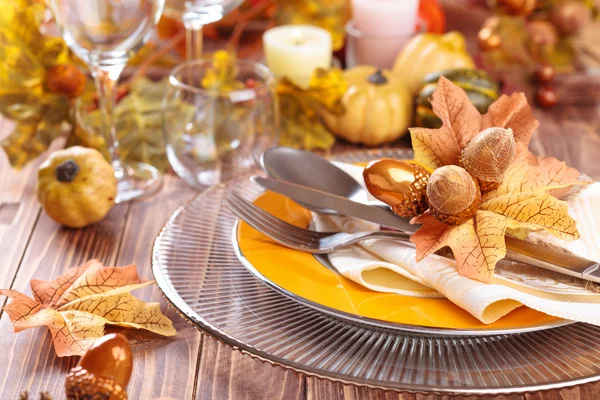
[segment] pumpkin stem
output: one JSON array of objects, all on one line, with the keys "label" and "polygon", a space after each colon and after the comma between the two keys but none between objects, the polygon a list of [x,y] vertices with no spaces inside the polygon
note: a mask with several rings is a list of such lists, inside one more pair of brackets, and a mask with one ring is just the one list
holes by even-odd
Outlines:
[{"label": "pumpkin stem", "polygon": [[66,182],[68,183],[73,181],[77,175],[79,171],[79,167],[74,160],[70,159],[63,162],[56,167],[55,174],[58,181],[62,182]]},{"label": "pumpkin stem", "polygon": [[369,83],[377,85],[381,85],[385,84],[389,81],[388,80],[383,74],[382,69],[377,69],[377,71],[368,77],[367,80]]}]

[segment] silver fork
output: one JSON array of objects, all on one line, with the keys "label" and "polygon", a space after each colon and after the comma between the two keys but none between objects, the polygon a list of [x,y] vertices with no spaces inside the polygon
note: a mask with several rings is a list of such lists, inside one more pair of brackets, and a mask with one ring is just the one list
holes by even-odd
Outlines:
[{"label": "silver fork", "polygon": [[235,192],[230,192],[224,200],[224,204],[237,216],[254,228],[279,243],[287,247],[305,252],[316,254],[328,253],[334,250],[345,247],[366,239],[375,238],[390,238],[409,243],[410,234],[396,231],[371,231],[354,233],[336,232],[319,232],[297,227],[279,219],[246,200]]}]

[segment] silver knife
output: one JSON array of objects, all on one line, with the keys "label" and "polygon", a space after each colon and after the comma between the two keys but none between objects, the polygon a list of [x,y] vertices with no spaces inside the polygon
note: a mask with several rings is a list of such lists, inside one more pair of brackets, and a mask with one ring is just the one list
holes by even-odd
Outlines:
[{"label": "silver knife", "polygon": [[[347,215],[355,217],[405,232],[412,233],[416,231],[417,226],[409,224],[407,220],[396,215],[388,208],[373,206],[355,202],[343,197],[288,182],[260,176],[254,176],[250,179],[264,188],[283,195],[295,201],[309,204],[313,206],[331,209]],[[528,242],[507,236],[506,240],[507,252],[506,259],[513,261],[522,262],[559,273],[600,283],[600,270],[597,262],[566,253],[560,250]]]}]

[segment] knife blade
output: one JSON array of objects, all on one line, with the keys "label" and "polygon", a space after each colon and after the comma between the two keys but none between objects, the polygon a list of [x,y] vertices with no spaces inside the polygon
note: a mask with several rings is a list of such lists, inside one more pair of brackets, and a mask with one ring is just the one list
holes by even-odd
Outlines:
[{"label": "knife blade", "polygon": [[337,211],[343,214],[352,216],[405,232],[414,233],[416,229],[415,225],[410,225],[407,220],[396,215],[388,208],[379,207],[366,205],[361,203],[355,202],[346,198],[303,186],[280,180],[258,176],[253,176],[250,180],[267,189],[285,196],[299,203],[306,203],[316,207],[330,209]]},{"label": "knife blade", "polygon": [[[413,234],[417,227],[409,224],[407,220],[394,214],[391,209],[358,203],[343,197],[284,181],[260,176],[253,176],[250,180],[269,190],[281,194],[295,201],[309,204],[313,206],[335,210],[343,214],[376,223],[382,226],[392,228]],[[521,262],[563,274],[600,283],[600,270],[597,262],[573,255],[557,249],[528,242],[506,235],[507,259],[512,261]]]}]

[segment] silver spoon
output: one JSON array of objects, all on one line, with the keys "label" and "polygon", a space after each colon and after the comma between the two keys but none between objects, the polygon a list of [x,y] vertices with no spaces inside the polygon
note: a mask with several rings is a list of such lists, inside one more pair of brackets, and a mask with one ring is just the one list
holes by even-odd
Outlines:
[{"label": "silver spoon", "polygon": [[[269,177],[282,180],[312,188],[347,198],[354,201],[364,203],[368,197],[367,191],[350,175],[324,158],[309,152],[287,147],[275,147],[268,150],[261,156],[260,163],[262,168]],[[332,215],[339,215],[336,210],[324,209],[306,204],[300,204],[306,208],[316,212]]]}]

